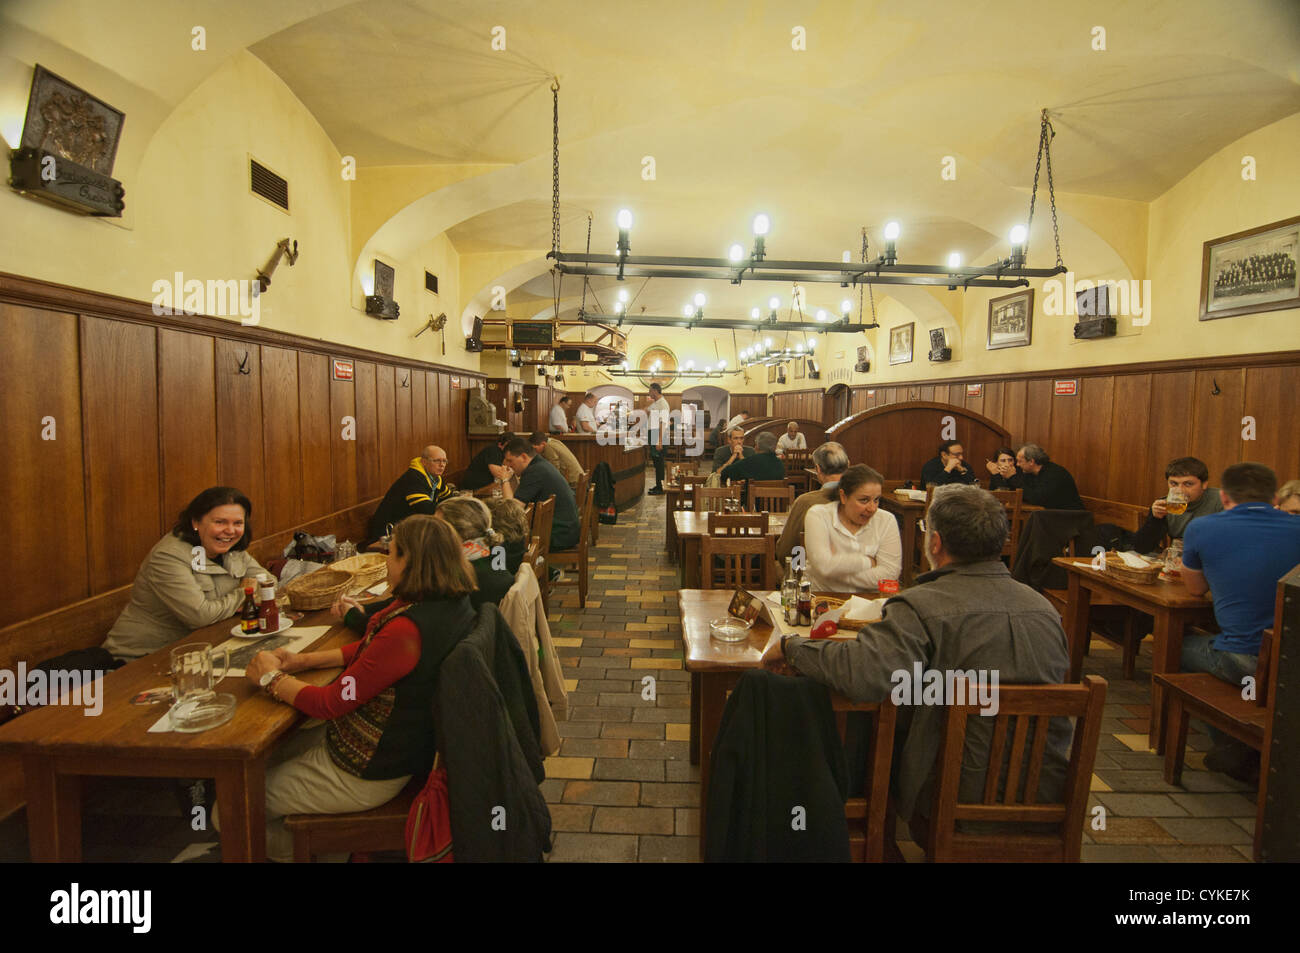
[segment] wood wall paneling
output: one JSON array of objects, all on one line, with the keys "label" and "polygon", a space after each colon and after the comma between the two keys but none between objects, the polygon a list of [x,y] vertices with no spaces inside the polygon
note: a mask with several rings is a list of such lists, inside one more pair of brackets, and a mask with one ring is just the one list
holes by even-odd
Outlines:
[{"label": "wood wall paneling", "polygon": [[334,511],[333,465],[331,447],[331,436],[334,430],[331,420],[330,381],[330,361],[323,355],[299,352],[297,356],[301,483],[301,521],[321,518]]},{"label": "wood wall paneling", "polygon": [[[379,441],[377,419],[376,388],[376,365],[368,362],[357,362],[354,369],[356,432],[357,491],[360,499],[367,499],[381,495],[386,490],[381,485]],[[390,482],[398,475],[394,474],[388,478]]]},{"label": "wood wall paneling", "polygon": [[360,428],[356,418],[355,381],[337,381],[330,378],[329,385],[329,415],[328,419],[333,499],[334,511],[344,509],[350,502],[361,498],[358,492],[358,477],[359,467],[356,436]]},{"label": "wood wall paneling", "polygon": [[1004,381],[1003,393],[1002,416],[999,420],[1007,430],[1012,440],[1011,447],[1015,449],[1027,442],[1026,423],[1026,412],[1027,380]]},{"label": "wood wall paneling", "polygon": [[119,586],[133,579],[141,561],[163,533],[160,498],[157,350],[157,329],[148,326],[81,316],[81,392],[87,523],[85,546],[89,555],[91,594]]},{"label": "wood wall paneling", "polygon": [[427,401],[427,372],[414,368],[410,373],[410,388],[412,445],[421,449],[431,442]]},{"label": "wood wall paneling", "polygon": [[[1172,459],[1188,455],[1201,456],[1192,445],[1192,436],[1195,373],[1189,371],[1158,373],[1151,376],[1147,452],[1146,461],[1149,470],[1153,471],[1147,482],[1148,490],[1153,482],[1157,488],[1163,481],[1164,466]],[[1148,492],[1145,496],[1148,503],[1156,498]]]},{"label": "wood wall paneling", "polygon": [[452,471],[452,463],[456,460],[452,455],[453,449],[441,440],[442,419],[441,415],[438,376],[437,372],[425,372],[425,400],[427,427],[424,439],[443,447],[449,456],[448,472]]},{"label": "wood wall paneling", "polygon": [[413,435],[412,420],[412,399],[411,378],[414,374],[411,369],[399,366],[396,370],[395,407],[397,461],[398,473],[413,458],[419,455],[424,443],[417,443]]},{"label": "wood wall paneling", "polygon": [[[1240,461],[1269,461],[1277,474],[1279,485],[1293,479],[1300,478],[1300,445],[1295,408],[1300,398],[1300,366],[1283,366],[1246,368],[1243,414],[1254,418],[1255,440],[1241,440]],[[1217,486],[1219,474],[1212,474]]]},{"label": "wood wall paneling", "polygon": [[[1192,409],[1193,441],[1197,449],[1193,454],[1206,463],[1216,486],[1220,474],[1228,465],[1243,460],[1242,421],[1244,414],[1245,373],[1243,368],[1196,371]],[[1290,414],[1293,418],[1298,401],[1292,400]]]},{"label": "wood wall paneling", "polygon": [[405,464],[400,462],[397,447],[396,400],[395,396],[396,378],[394,366],[380,363],[376,370],[376,420],[378,435],[379,461],[379,493],[383,493],[405,468]]},{"label": "wood wall paneling", "polygon": [[162,520],[164,533],[176,517],[199,492],[218,483],[217,450],[217,430],[214,377],[215,342],[211,336],[160,328],[158,332],[158,385]]},{"label": "wood wall paneling", "polygon": [[[1061,434],[1061,446],[1073,446],[1077,448],[1075,455],[1076,468],[1071,469],[1077,485],[1099,489],[1108,485],[1108,469],[1111,452],[1114,392],[1114,378],[1110,376],[1080,379],[1079,395],[1075,399],[1078,407],[1077,428],[1074,434]],[[1069,398],[1055,398],[1061,402]],[[1055,435],[1055,409],[1053,427]]]},{"label": "wood wall paneling", "polygon": [[[253,503],[255,520],[259,519],[265,508],[264,450],[262,439],[262,403],[259,347],[240,341],[218,339],[215,348],[215,372],[218,468],[218,484],[240,489]],[[254,531],[259,532],[258,523],[254,521]],[[241,361],[247,373],[240,372]]]},{"label": "wood wall paneling", "polygon": [[266,490],[266,496],[256,528],[258,535],[282,530],[302,522],[302,501],[303,489],[299,410],[299,388],[297,355],[295,351],[263,346],[261,367],[263,408],[262,429]]},{"label": "wood wall paneling", "polygon": [[[0,550],[4,578],[15,583],[25,570],[46,565],[57,555],[57,571],[42,572],[40,584],[9,585],[6,598],[0,601],[0,627],[89,595],[89,562],[86,547],[86,507],[82,447],[82,422],[78,352],[78,320],[75,315],[0,303],[0,349],[7,367],[0,382],[0,434],[4,435],[6,458],[0,470],[0,495],[6,503],[5,544]],[[43,432],[55,439],[42,439]]]},{"label": "wood wall paneling", "polygon": [[1155,499],[1163,479],[1163,463],[1153,474],[1151,467],[1148,433],[1150,415],[1151,375],[1119,375],[1114,378],[1110,443],[1106,449],[1108,459],[1105,493],[1088,495],[1101,495],[1108,499],[1138,502]]}]

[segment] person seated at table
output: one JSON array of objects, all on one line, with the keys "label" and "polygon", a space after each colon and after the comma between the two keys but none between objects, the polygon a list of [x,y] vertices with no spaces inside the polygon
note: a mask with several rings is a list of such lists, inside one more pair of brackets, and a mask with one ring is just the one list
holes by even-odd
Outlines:
[{"label": "person seated at table", "polygon": [[216,486],[201,491],[178,515],[175,525],[147,554],[135,578],[130,600],[109,631],[102,648],[116,659],[129,661],[150,654],[203,627],[235,615],[245,601],[244,584],[266,570],[246,551],[252,537],[251,504],[246,495],[232,487]]},{"label": "person seated at table", "polygon": [[557,469],[535,453],[531,444],[522,438],[515,438],[506,447],[504,453],[505,465],[519,477],[519,485],[514,490],[506,480],[500,480],[505,498],[517,500],[521,503],[536,503],[554,495],[555,499],[550,545],[550,550],[557,551],[574,548],[578,543],[581,523],[574,492]]},{"label": "person seated at table", "polygon": [[1021,472],[1009,479],[1009,489],[1023,488],[1022,502],[1048,509],[1081,510],[1086,509],[1078,492],[1074,479],[1066,468],[1050,460],[1046,451],[1040,446],[1033,444],[1025,444],[1016,453],[1016,463]]},{"label": "person seated at table", "polygon": [[477,610],[485,601],[498,605],[515,580],[509,569],[502,535],[494,530],[490,511],[484,501],[469,496],[453,498],[440,507],[437,515],[448,522],[461,538],[463,551],[475,573],[478,590],[471,595],[471,605]]},{"label": "person seated at table", "polygon": [[1209,472],[1205,463],[1194,457],[1182,457],[1172,461],[1165,467],[1165,478],[1170,491],[1180,490],[1187,499],[1186,512],[1179,514],[1168,514],[1168,500],[1163,496],[1152,503],[1147,518],[1135,534],[1126,541],[1127,547],[1143,553],[1152,552],[1159,549],[1164,538],[1182,539],[1188,526],[1193,519],[1224,511],[1219,490],[1209,486]]},{"label": "person seated at table", "polygon": [[[283,816],[299,813],[355,813],[378,807],[395,797],[413,776],[423,779],[432,768],[436,746],[431,710],[441,661],[471,631],[476,615],[470,600],[476,588],[475,573],[464,556],[461,538],[445,519],[418,513],[396,525],[386,563],[391,597],[364,606],[348,595],[339,596],[332,613],[363,638],[340,648],[298,654],[283,648],[256,654],[246,667],[246,678],[279,701],[325,723],[306,726],[274,749],[265,773],[267,857],[286,862],[292,859],[292,837],[283,827]],[[295,677],[293,672],[341,666],[344,673],[328,685],[314,686]],[[212,812],[214,824],[220,831],[219,802]]]},{"label": "person seated at table", "polygon": [[558,401],[551,409],[549,416],[549,430],[553,433],[562,434],[570,432],[567,418],[567,414],[571,399],[569,395],[565,394],[560,397]]},{"label": "person seated at table", "polygon": [[798,423],[792,420],[787,423],[786,432],[782,434],[777,443],[777,456],[784,456],[785,451],[806,451],[807,445],[805,435],[799,431]]},{"label": "person seated at table", "polygon": [[881,580],[898,580],[902,567],[902,551],[898,523],[892,514],[878,507],[884,478],[871,467],[860,464],[845,469],[836,489],[837,501],[812,506],[807,510],[804,525],[807,564],[806,575],[815,591],[855,593],[877,589]]},{"label": "person seated at table", "polygon": [[842,445],[831,440],[819,446],[812,454],[812,461],[821,485],[818,489],[802,494],[794,499],[788,512],[784,529],[775,546],[776,556],[781,560],[792,556],[794,548],[800,544],[800,535],[804,530],[806,515],[810,507],[833,502],[838,499],[838,487],[841,476],[849,466],[849,458]]},{"label": "person seated at table", "polygon": [[477,453],[472,459],[461,481],[462,489],[477,490],[489,485],[501,475],[504,464],[504,447],[515,438],[515,434],[507,431],[499,436],[496,441]]},{"label": "person seated at table", "polygon": [[595,433],[597,426],[594,412],[598,402],[597,395],[588,391],[584,396],[583,401],[576,413],[575,431],[580,434]]},{"label": "person seated at table", "polygon": [[[999,684],[1060,684],[1070,669],[1067,641],[1058,613],[1045,597],[1013,579],[999,558],[1009,530],[1005,508],[988,492],[976,486],[955,485],[937,488],[926,515],[925,553],[932,570],[917,577],[914,585],[887,600],[882,620],[862,629],[854,641],[816,640],[788,636],[774,646],[764,665],[781,671],[787,666],[861,703],[889,701],[898,686],[897,673],[912,673],[916,664],[926,671],[998,673]],[[902,818],[929,816],[945,706],[926,704],[900,712],[891,785]],[[1053,719],[1049,725],[1038,791],[1039,802],[1058,802],[1063,795],[1073,731],[1069,719]],[[965,803],[981,801],[994,718],[976,718],[969,720],[958,798]]]},{"label": "person seated at table", "polygon": [[492,529],[500,534],[506,555],[506,570],[513,575],[521,565],[530,540],[530,525],[522,504],[515,500],[502,497],[484,500],[491,514]]},{"label": "person seated at table", "polygon": [[997,449],[993,461],[987,461],[985,465],[991,475],[989,486],[990,491],[999,490],[1014,490],[1013,481],[1017,474],[1015,450],[1005,447]]},{"label": "person seated at table", "polygon": [[772,433],[759,433],[755,440],[756,451],[753,455],[724,466],[719,472],[719,480],[783,480],[786,476],[784,463],[775,455],[777,439]]},{"label": "person seated at table", "polygon": [[755,451],[752,447],[744,446],[744,430],[738,427],[728,430],[728,441],[720,445],[714,452],[712,472],[715,472],[725,467],[754,455]]},{"label": "person seated at table", "polygon": [[921,478],[922,486],[927,487],[933,484],[937,486],[959,483],[964,484],[974,484],[978,482],[978,477],[972,468],[967,466],[964,461],[964,449],[960,441],[944,441],[939,447],[938,455],[923,465]]},{"label": "person seated at table", "polygon": [[391,485],[368,524],[366,544],[377,540],[385,534],[388,525],[394,525],[413,513],[433,514],[438,505],[452,496],[454,489],[443,480],[448,460],[446,452],[435,444],[424,447],[419,457],[413,459],[402,475]]},{"label": "person seated at table", "polygon": [[1277,494],[1277,508],[1291,514],[1300,514],[1300,479],[1288,481],[1280,487]]},{"label": "person seated at table", "polygon": [[747,411],[741,411],[730,419],[728,422],[728,428],[731,429],[742,425],[749,420],[751,414]]},{"label": "person seated at table", "polygon": [[576,487],[584,471],[578,460],[564,444],[543,432],[535,432],[528,438],[536,454],[540,455],[558,469],[570,486]]},{"label": "person seated at table", "polygon": [[[1214,615],[1221,632],[1217,635],[1186,635],[1183,640],[1181,666],[1184,671],[1207,672],[1230,684],[1240,685],[1243,679],[1256,673],[1263,629],[1273,627],[1278,580],[1300,563],[1300,521],[1272,506],[1278,488],[1274,471],[1260,463],[1239,463],[1225,468],[1220,481],[1223,511],[1198,518],[1185,529],[1182,578],[1189,592],[1197,596],[1212,590]],[[1245,780],[1258,776],[1258,752],[1211,727],[1209,733],[1216,746],[1205,756],[1206,767]]]}]

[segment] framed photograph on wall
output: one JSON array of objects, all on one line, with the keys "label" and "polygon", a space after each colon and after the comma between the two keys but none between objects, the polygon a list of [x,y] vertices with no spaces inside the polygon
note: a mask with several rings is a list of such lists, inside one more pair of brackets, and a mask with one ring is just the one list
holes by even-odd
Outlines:
[{"label": "framed photograph on wall", "polygon": [[913,362],[914,321],[910,323],[891,328],[890,333],[889,361],[890,365]]},{"label": "framed photograph on wall", "polygon": [[1300,286],[1297,282],[1297,260],[1300,255],[1300,216],[1207,241],[1203,246],[1199,317],[1202,321],[1259,312],[1300,307]]},{"label": "framed photograph on wall", "polygon": [[794,371],[794,379],[801,380],[805,378],[805,360],[802,358],[796,358],[793,363]]},{"label": "framed photograph on wall", "polygon": [[775,383],[777,379],[776,365],[768,365],[767,372],[768,370],[768,376],[767,378],[769,383]]},{"label": "framed photograph on wall", "polygon": [[1034,290],[1030,288],[989,301],[987,349],[1027,346],[1031,343]]}]

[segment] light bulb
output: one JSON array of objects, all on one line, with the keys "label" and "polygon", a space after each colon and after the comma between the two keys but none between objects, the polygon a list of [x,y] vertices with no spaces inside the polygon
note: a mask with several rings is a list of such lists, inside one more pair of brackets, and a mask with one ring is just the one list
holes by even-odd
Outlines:
[{"label": "light bulb", "polygon": [[622,209],[617,214],[617,224],[619,229],[624,230],[630,230],[632,223],[632,215],[629,209]]},{"label": "light bulb", "polygon": [[729,247],[728,256],[731,261],[736,262],[743,260],[744,256],[744,249],[739,243],[734,243]]},{"label": "light bulb", "polygon": [[622,369],[626,372],[629,368],[629,362],[626,360],[622,362]]},{"label": "light bulb", "polygon": [[810,350],[814,349],[817,343],[817,338],[815,334],[809,336],[809,348]]},{"label": "light bulb", "polygon": [[802,344],[797,344],[795,349],[797,354],[802,355],[803,351],[803,347]]},{"label": "light bulb", "polygon": [[697,292],[692,299],[697,308],[702,308],[706,302],[706,295],[702,292]]},{"label": "light bulb", "polygon": [[1023,225],[1016,225],[1011,229],[1009,237],[1012,245],[1023,245],[1027,236],[1027,231]]},{"label": "light bulb", "polygon": [[852,312],[852,304],[849,299],[845,299],[840,302],[841,313],[846,315]]},{"label": "light bulb", "polygon": [[614,309],[616,313],[622,313],[625,306],[623,301],[620,300],[615,302]]},{"label": "light bulb", "polygon": [[373,295],[374,281],[373,275],[363,275],[361,278],[361,283],[363,292],[366,297]]},{"label": "light bulb", "polygon": [[627,289],[620,289],[618,295],[618,299],[623,302],[628,301],[629,295]]},{"label": "light bulb", "polygon": [[718,367],[721,369],[725,369],[727,365],[727,360],[723,359],[719,361]]},{"label": "light bulb", "polygon": [[755,236],[764,236],[768,234],[770,227],[770,218],[765,214],[759,214],[754,218],[752,229]]},{"label": "light bulb", "polygon": [[842,254],[842,262],[847,263],[851,262],[851,252],[848,250],[844,250]]},{"label": "light bulb", "polygon": [[689,317],[694,316],[694,310],[690,304],[688,304],[683,306],[683,312],[684,316]]},{"label": "light bulb", "polygon": [[891,221],[885,226],[884,233],[886,240],[893,241],[897,239],[900,233],[900,225],[895,221]]},{"label": "light bulb", "polygon": [[769,300],[768,304],[770,309],[774,311],[778,309],[780,305],[780,300],[777,296],[772,296]]},{"label": "light bulb", "polygon": [[751,318],[755,320],[759,319],[761,315],[760,309],[756,307],[751,310]]},{"label": "light bulb", "polygon": [[688,360],[685,364],[685,369],[688,371],[692,369],[694,365],[693,360]]},{"label": "light bulb", "polygon": [[705,369],[705,373],[712,373],[714,369],[712,365],[707,365]]},{"label": "light bulb", "polygon": [[953,252],[948,257],[948,266],[955,269],[961,266],[961,257],[959,253]]},{"label": "light bulb", "polygon": [[772,342],[771,338],[766,338],[764,341],[764,345],[765,349],[770,349],[772,346]]},{"label": "light bulb", "polygon": [[819,309],[816,315],[816,320],[819,322],[825,322],[827,318],[827,314],[825,310],[821,310]]}]

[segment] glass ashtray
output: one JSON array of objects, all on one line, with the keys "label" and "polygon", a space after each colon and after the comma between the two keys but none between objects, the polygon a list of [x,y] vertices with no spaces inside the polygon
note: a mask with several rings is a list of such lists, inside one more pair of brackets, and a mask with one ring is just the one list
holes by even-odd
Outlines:
[{"label": "glass ashtray", "polygon": [[202,732],[226,723],[233,718],[237,703],[235,695],[227,693],[212,693],[198,698],[179,702],[170,710],[173,731],[188,733]]},{"label": "glass ashtray", "polygon": [[709,624],[711,636],[723,642],[739,642],[747,639],[752,623],[733,617],[725,617],[711,620]]}]

